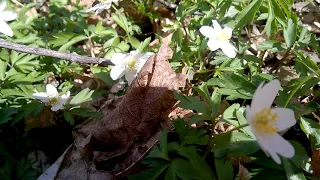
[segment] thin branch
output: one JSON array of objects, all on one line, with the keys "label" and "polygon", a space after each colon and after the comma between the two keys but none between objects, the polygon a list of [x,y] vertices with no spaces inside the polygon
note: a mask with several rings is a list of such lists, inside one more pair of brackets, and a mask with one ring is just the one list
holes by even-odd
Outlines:
[{"label": "thin branch", "polygon": [[176,9],[177,7],[177,5],[173,3],[168,2],[164,0],[157,0],[158,2],[164,5],[169,9]]},{"label": "thin branch", "polygon": [[83,56],[73,53],[68,53],[60,52],[52,50],[47,50],[49,49],[31,47],[14,43],[12,43],[2,40],[0,40],[0,47],[1,47],[17,51],[18,52],[31,54],[35,54],[39,55],[48,56],[61,59],[79,63],[82,64],[97,64],[101,66],[105,66],[112,65],[114,64],[108,59],[100,58],[95,58],[91,57]]}]

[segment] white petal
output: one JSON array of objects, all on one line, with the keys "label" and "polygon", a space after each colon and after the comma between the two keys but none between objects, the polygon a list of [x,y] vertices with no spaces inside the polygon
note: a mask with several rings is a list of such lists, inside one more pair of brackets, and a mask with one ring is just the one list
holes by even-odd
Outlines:
[{"label": "white petal", "polygon": [[147,53],[140,54],[137,58],[139,59],[139,66],[138,71],[142,70],[141,69],[147,61],[152,55],[153,55],[155,54],[151,52],[147,52]]},{"label": "white petal", "polygon": [[260,84],[256,90],[253,96],[253,98],[251,104],[251,108],[250,113],[254,114],[261,111],[264,108],[270,108],[280,88],[280,84],[279,80],[276,79],[264,85],[263,83]]},{"label": "white petal", "polygon": [[0,4],[0,12],[4,11],[4,10],[6,6],[6,0],[3,0]]},{"label": "white petal", "polygon": [[222,29],[220,25],[216,20],[212,20],[212,23],[215,31],[217,32],[221,32]]},{"label": "white petal", "polygon": [[218,42],[220,43],[220,47],[224,53],[225,54],[229,57],[231,58],[235,58],[237,53],[236,48],[229,42]]},{"label": "white petal", "polygon": [[289,128],[296,124],[296,121],[294,113],[291,109],[285,108],[275,108],[271,110],[276,113],[277,113],[278,116],[277,121],[277,125],[278,131],[281,131]]},{"label": "white petal", "polygon": [[44,103],[48,103],[49,102],[49,98],[48,98],[46,93],[44,92],[36,92],[38,93],[34,93],[33,92],[32,97],[41,101]]},{"label": "white petal", "polygon": [[110,75],[113,80],[119,79],[120,78],[124,75],[125,71],[125,66],[123,65],[118,65],[114,66],[111,70]]},{"label": "white petal", "polygon": [[219,42],[216,38],[210,38],[207,44],[209,48],[211,51],[215,51],[216,50],[220,47]]},{"label": "white petal", "polygon": [[64,109],[63,104],[59,103],[56,104],[51,107],[52,112],[53,111],[56,111],[60,109]]},{"label": "white petal", "polygon": [[112,55],[111,62],[116,65],[121,64],[123,64],[125,61],[125,57],[126,59],[127,54],[121,53],[115,53]]},{"label": "white petal", "polygon": [[294,149],[292,145],[286,140],[283,137],[276,133],[276,134],[271,135],[267,135],[262,138],[257,138],[259,144],[269,153],[272,158],[276,163],[281,164],[281,161],[278,155],[278,154],[284,157],[288,158],[292,158],[294,155]]},{"label": "white petal", "polygon": [[17,18],[17,14],[15,12],[9,11],[4,11],[0,13],[0,16],[2,20],[7,21],[11,21]]},{"label": "white petal", "polygon": [[137,72],[127,72],[125,75],[126,80],[128,81],[128,85],[131,85],[132,81],[135,79],[136,73]]},{"label": "white petal", "polygon": [[65,94],[61,95],[59,103],[63,104],[69,99],[70,95],[70,91],[69,91]]},{"label": "white petal", "polygon": [[48,84],[46,86],[46,92],[47,96],[49,99],[54,98],[60,97],[59,96],[59,94],[56,88],[57,87],[52,86],[54,85]]},{"label": "white petal", "polygon": [[118,2],[120,0],[113,0],[113,2]]},{"label": "white petal", "polygon": [[215,32],[213,28],[209,26],[202,26],[199,30],[201,34],[207,37],[214,37],[214,34]]},{"label": "white petal", "polygon": [[135,51],[130,51],[130,55],[133,56],[138,56],[139,54],[139,50],[133,50]]},{"label": "white petal", "polygon": [[0,20],[0,32],[8,36],[12,37],[13,36],[13,32],[6,22],[1,19]]}]

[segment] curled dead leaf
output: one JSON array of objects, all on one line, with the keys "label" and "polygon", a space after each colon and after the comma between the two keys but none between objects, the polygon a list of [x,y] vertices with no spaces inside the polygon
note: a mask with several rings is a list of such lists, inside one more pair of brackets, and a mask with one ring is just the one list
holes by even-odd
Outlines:
[{"label": "curled dead leaf", "polygon": [[111,108],[109,104],[101,110],[105,117],[88,122],[77,128],[73,131],[74,138],[74,145],[69,156],[65,158],[64,163],[60,166],[61,171],[57,175],[56,179],[77,179],[85,177],[89,179],[114,179],[116,174],[119,176],[126,174],[124,172],[139,160],[156,142],[160,133],[164,127],[168,127],[169,121],[164,120],[162,117],[168,117],[169,112],[167,110],[173,107],[177,103],[173,96],[173,92],[178,90],[179,87],[185,87],[186,75],[182,73],[175,73],[172,69],[168,60],[172,55],[172,51],[169,47],[170,35],[164,39],[163,44],[157,54],[151,57],[144,66],[136,79],[116,107]]}]

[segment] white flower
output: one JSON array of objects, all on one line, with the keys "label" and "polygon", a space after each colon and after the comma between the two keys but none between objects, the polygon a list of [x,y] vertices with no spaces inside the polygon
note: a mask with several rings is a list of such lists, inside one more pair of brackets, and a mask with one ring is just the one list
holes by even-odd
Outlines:
[{"label": "white flower", "polygon": [[96,15],[101,12],[105,9],[109,9],[111,6],[112,2],[117,2],[120,0],[100,0],[100,3],[97,4],[91,8],[86,11],[87,12],[95,11],[97,13],[95,13]]},{"label": "white flower", "polygon": [[232,29],[228,27],[226,27],[222,29],[218,22],[216,20],[212,20],[213,25],[213,29],[211,26],[202,26],[199,30],[203,35],[209,38],[208,45],[208,46],[212,52],[220,48],[228,57],[233,58],[236,56],[237,52],[236,48],[232,45],[229,41],[232,36]]},{"label": "white flower", "polygon": [[0,3],[0,32],[6,35],[11,37],[13,36],[13,32],[9,26],[6,22],[7,21],[11,21],[17,18],[17,14],[15,12],[9,11],[4,11],[4,10],[6,6],[6,2],[5,0]]},{"label": "white flower", "polygon": [[45,103],[52,106],[51,109],[52,111],[56,111],[60,109],[64,109],[63,104],[69,99],[70,95],[70,91],[67,92],[67,93],[60,96],[60,95],[57,90],[53,85],[49,84],[47,84],[46,87],[46,92],[37,92],[32,94],[32,96],[36,99],[38,99],[44,103]]},{"label": "white flower", "polygon": [[277,132],[285,130],[296,124],[294,113],[291,109],[283,108],[270,108],[280,88],[280,84],[279,80],[274,80],[264,85],[261,83],[255,92],[252,101],[251,106],[247,106],[246,113],[247,121],[256,137],[257,141],[261,148],[269,157],[269,154],[276,163],[281,164],[280,155],[287,158],[292,158],[294,155],[294,149],[292,145],[280,135]]},{"label": "white flower", "polygon": [[134,51],[130,51],[132,52],[124,54],[122,53],[114,53],[111,59],[111,62],[116,65],[111,69],[110,75],[113,80],[114,80],[121,78],[124,74],[129,85],[130,85],[138,73],[149,58],[149,57],[153,55],[154,53],[149,52],[141,54],[140,55],[138,50]]}]

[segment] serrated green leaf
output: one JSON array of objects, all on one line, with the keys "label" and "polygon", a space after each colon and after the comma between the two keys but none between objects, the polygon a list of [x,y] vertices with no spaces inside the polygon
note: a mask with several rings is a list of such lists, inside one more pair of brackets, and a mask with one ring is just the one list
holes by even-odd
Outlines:
[{"label": "serrated green leaf", "polygon": [[190,96],[184,96],[180,94],[176,93],[174,93],[174,98],[180,101],[182,101],[177,105],[182,108],[194,110],[198,112],[201,112],[206,116],[210,117],[210,112],[205,104],[200,100],[194,97]]},{"label": "serrated green leaf", "polygon": [[77,43],[84,40],[88,39],[88,37],[83,35],[78,35],[76,36],[69,40],[69,41],[59,48],[59,51],[64,52],[66,52],[68,48],[69,48],[76,43]]},{"label": "serrated green leaf", "polygon": [[85,89],[84,89],[81,91],[75,96],[74,97],[70,102],[70,105],[74,105],[75,106],[85,102],[93,100],[92,99],[92,95],[94,92],[94,90],[89,90],[91,89],[87,88]]},{"label": "serrated green leaf", "polygon": [[262,0],[254,0],[240,12],[238,14],[237,18],[235,19],[236,25],[234,26],[234,30],[240,31],[246,24],[251,24],[255,16],[255,15],[259,8],[262,2]]},{"label": "serrated green leaf", "polygon": [[301,117],[300,120],[300,126],[303,131],[306,135],[310,141],[311,143],[311,147],[314,148],[320,148],[320,125],[316,122],[312,120],[307,118]]},{"label": "serrated green leaf", "polygon": [[169,163],[167,164],[159,165],[150,169],[149,169],[143,173],[141,174],[137,174],[129,178],[129,180],[141,180],[146,179],[151,180],[155,180],[159,179],[159,177],[161,174],[163,172],[168,168],[170,164]]},{"label": "serrated green leaf", "polygon": [[145,51],[146,49],[150,43],[151,39],[151,37],[148,38],[147,38],[142,42],[140,43],[137,49],[137,51],[138,49],[140,53],[146,52]]},{"label": "serrated green leaf", "polygon": [[138,48],[140,44],[139,40],[137,39],[133,36],[132,35],[128,35],[128,37],[127,37],[129,42],[134,49],[138,49]]},{"label": "serrated green leaf", "polygon": [[167,161],[170,161],[170,159],[168,155],[167,137],[167,135],[168,131],[166,129],[160,134],[159,139],[159,146],[157,146],[153,147],[149,154],[145,157],[148,158],[158,158],[163,159]]},{"label": "serrated green leaf", "polygon": [[287,26],[287,28],[283,31],[286,44],[288,48],[292,47],[295,42],[296,38],[297,25],[292,19],[288,19]]}]

